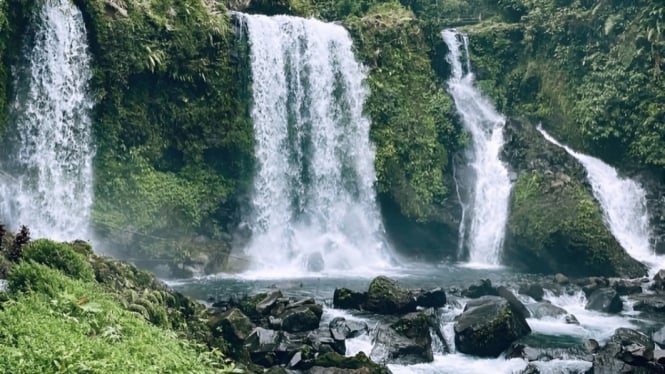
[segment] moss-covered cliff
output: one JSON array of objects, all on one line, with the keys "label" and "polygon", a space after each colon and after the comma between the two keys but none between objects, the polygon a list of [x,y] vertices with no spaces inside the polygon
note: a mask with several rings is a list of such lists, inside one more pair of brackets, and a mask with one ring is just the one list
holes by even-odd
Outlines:
[{"label": "moss-covered cliff", "polygon": [[[460,26],[471,34],[471,56],[478,84],[505,113],[541,121],[559,138],[575,147],[632,170],[652,169],[662,185],[665,142],[665,91],[661,70],[665,51],[663,9],[652,2],[637,1],[627,5],[619,1],[551,0],[459,1],[391,0],[288,0],[168,1],[74,0],[84,15],[94,61],[93,91],[95,96],[94,131],[96,142],[94,227],[119,256],[171,263],[192,262],[195,258],[212,272],[222,268],[252,184],[254,143],[249,111],[251,97],[246,46],[237,40],[227,8],[268,14],[288,13],[342,22],[352,33],[358,56],[369,70],[367,84],[371,91],[365,109],[372,122],[371,138],[376,146],[377,187],[387,227],[398,246],[419,252],[436,252],[438,256],[455,253],[458,216],[450,163],[466,142],[444,84],[449,72],[439,32],[445,27]],[[30,32],[30,15],[39,0],[0,0],[0,137],[6,135],[8,100],[13,95],[11,67],[17,65],[22,43]],[[598,210],[580,176],[575,176],[570,189],[561,192],[564,199],[584,198]],[[531,215],[514,197],[514,215],[527,219],[529,231],[539,218]],[[518,193],[535,174],[521,176]],[[510,229],[518,228],[512,217]]]}]

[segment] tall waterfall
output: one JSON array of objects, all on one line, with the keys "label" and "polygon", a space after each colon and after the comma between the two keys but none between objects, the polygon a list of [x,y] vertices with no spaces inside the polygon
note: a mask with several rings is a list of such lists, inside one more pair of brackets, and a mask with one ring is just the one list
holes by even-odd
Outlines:
[{"label": "tall waterfall", "polygon": [[345,29],[337,25],[287,16],[266,16],[237,14],[241,21],[246,24],[251,60],[253,100],[252,116],[255,133],[257,167],[249,225],[252,230],[253,239],[245,251],[252,259],[252,268],[263,271],[277,270],[281,275],[306,271],[320,272],[346,270],[368,267],[380,268],[388,265],[383,229],[373,187],[376,177],[374,167],[374,149],[369,140],[370,122],[362,114],[367,91],[363,85],[364,71],[353,55],[351,39]]},{"label": "tall waterfall", "polygon": [[456,108],[466,129],[470,132],[472,139],[471,149],[467,152],[471,173],[473,177],[473,189],[469,194],[469,203],[463,202],[464,216],[470,221],[464,223],[460,231],[460,242],[468,249],[470,266],[492,266],[499,265],[508,214],[510,193],[512,186],[507,169],[499,157],[504,142],[503,131],[505,120],[493,107],[489,101],[473,85],[474,79],[469,60],[467,36],[452,30],[443,30],[442,36],[449,49],[447,60],[452,68],[451,77],[448,81],[448,90],[454,100]]},{"label": "tall waterfall", "polygon": [[629,255],[635,259],[648,265],[652,272],[657,271],[665,265],[665,256],[656,255],[651,246],[651,233],[649,225],[649,214],[647,208],[646,192],[640,184],[628,178],[623,178],[619,176],[616,170],[599,159],[574,151],[569,147],[560,143],[539,126],[538,131],[550,142],[564,149],[582,164],[586,171],[588,179],[591,184],[594,197],[599,201],[605,220],[614,236]]},{"label": "tall waterfall", "polygon": [[28,225],[33,237],[46,237],[60,240],[89,239],[88,229],[93,196],[92,144],[89,113],[94,103],[87,90],[91,72],[86,33],[82,14],[73,4],[71,0],[44,0],[41,9],[33,16],[34,36],[26,50],[26,67],[17,74],[17,93],[13,105],[10,109],[10,129],[15,132],[14,140],[15,146],[4,164],[5,172],[0,173],[0,222],[8,223],[14,230],[20,225]]}]

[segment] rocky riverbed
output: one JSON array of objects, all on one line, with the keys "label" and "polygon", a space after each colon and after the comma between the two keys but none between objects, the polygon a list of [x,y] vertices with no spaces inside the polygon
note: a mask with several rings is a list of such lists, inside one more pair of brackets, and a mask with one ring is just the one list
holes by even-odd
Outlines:
[{"label": "rocky riverbed", "polygon": [[[569,278],[563,275],[536,277],[496,285],[486,278],[463,287],[409,288],[397,280],[382,276],[374,278],[367,289],[336,288],[332,294],[321,298],[288,296],[289,290],[274,289],[245,297],[215,302],[210,310],[209,326],[228,341],[235,359],[249,362],[252,371],[319,373],[455,372],[440,368],[441,362],[453,357],[480,362],[495,363],[497,372],[518,373],[665,373],[665,355],[659,345],[665,343],[665,329],[661,329],[665,316],[665,271],[650,279],[628,279],[597,277]],[[561,300],[574,300],[577,306],[567,305]]]}]

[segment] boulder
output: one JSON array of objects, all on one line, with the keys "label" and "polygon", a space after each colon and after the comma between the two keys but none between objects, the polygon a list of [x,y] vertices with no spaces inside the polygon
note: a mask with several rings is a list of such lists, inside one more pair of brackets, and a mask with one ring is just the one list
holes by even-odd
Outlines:
[{"label": "boulder", "polygon": [[343,309],[356,309],[360,310],[367,301],[367,293],[356,292],[345,288],[334,289],[333,304],[334,308]]},{"label": "boulder", "polygon": [[241,343],[250,335],[254,328],[254,326],[249,318],[238,309],[234,308],[217,316],[215,316],[208,320],[208,324],[215,336],[222,336],[228,341],[232,343]]},{"label": "boulder", "polygon": [[493,287],[491,281],[488,279],[484,279],[470,285],[467,289],[462,291],[462,296],[470,298],[477,298],[490,295],[494,296],[498,295],[496,288]]},{"label": "boulder", "polygon": [[291,306],[278,317],[282,320],[281,326],[283,331],[292,332],[303,332],[318,329],[323,311],[322,305],[312,304],[307,304],[305,305],[296,305],[292,308]]},{"label": "boulder", "polygon": [[257,327],[252,332],[245,340],[244,345],[250,355],[251,360],[256,364],[266,367],[278,365],[284,365],[288,363],[295,353],[304,347],[304,341],[299,337],[290,335],[282,331],[271,330]]},{"label": "boulder", "polygon": [[324,353],[335,352],[341,354],[346,354],[346,347],[345,340],[336,340],[332,335],[330,329],[319,329],[314,331],[309,332],[306,338],[306,343],[312,347],[316,351],[320,353]]},{"label": "boulder", "polygon": [[513,310],[517,313],[523,318],[529,318],[530,314],[528,310],[521,301],[519,301],[515,295],[507,287],[501,286],[496,289],[499,296],[507,300]]},{"label": "boulder", "polygon": [[552,304],[548,301],[544,301],[537,303],[533,304],[529,304],[527,308],[528,308],[530,312],[532,317],[537,318],[541,318],[548,317],[557,318],[568,314],[566,310]]},{"label": "boulder", "polygon": [[546,141],[533,124],[510,119],[504,128],[505,142],[502,152],[504,158],[519,175],[511,195],[503,257],[505,264],[526,272],[552,274],[561,273],[571,276],[600,275],[630,277],[638,277],[646,274],[646,268],[627,254],[611,233],[604,221],[602,212],[589,187],[585,171],[582,165],[563,149]]},{"label": "boulder", "polygon": [[665,296],[661,295],[645,294],[641,295],[636,295],[631,297],[631,299],[636,301],[633,307],[635,310],[650,313],[656,313],[658,314],[665,313]]},{"label": "boulder", "polygon": [[257,302],[255,307],[257,312],[261,315],[265,315],[270,314],[272,307],[276,304],[279,299],[283,298],[282,292],[279,290],[272,290],[267,294],[259,301]]},{"label": "boulder", "polygon": [[391,315],[400,314],[404,314],[416,311],[416,304],[414,296],[410,291],[400,286],[398,282],[385,276],[380,276],[372,280],[369,286],[367,301],[365,304],[365,309],[378,314],[386,314]]},{"label": "boulder", "polygon": [[565,285],[569,283],[569,281],[568,277],[563,274],[559,273],[556,274],[554,279],[557,284],[561,285]]},{"label": "boulder", "polygon": [[486,296],[476,300],[472,300],[466,305],[465,310],[454,325],[455,343],[458,351],[464,353],[480,356],[491,357],[496,357],[518,339],[530,333],[531,329],[521,315],[513,310],[507,300],[499,297]]},{"label": "boulder", "polygon": [[519,287],[518,292],[520,294],[528,296],[532,298],[536,301],[542,301],[544,296],[544,291],[543,287],[537,284],[526,284],[528,285],[523,285]]},{"label": "boulder", "polygon": [[427,316],[421,312],[408,314],[389,326],[381,326],[377,331],[375,338],[375,345],[371,353],[371,357],[381,360],[386,360],[392,363],[405,364],[413,364],[433,361],[432,343]]},{"label": "boulder", "polygon": [[590,295],[585,309],[608,313],[620,313],[623,308],[623,303],[616,290],[609,288],[603,288],[595,291]]},{"label": "boulder", "polygon": [[445,306],[446,302],[446,295],[444,290],[440,288],[436,288],[429,290],[422,290],[416,291],[416,304],[421,307],[428,308],[439,308]]},{"label": "boulder", "polygon": [[320,355],[310,364],[315,365],[307,371],[310,374],[392,374],[389,369],[372,361],[362,352],[353,357],[346,357],[342,354],[334,353],[328,353]]},{"label": "boulder", "polygon": [[650,373],[648,369],[639,367],[625,361],[622,359],[632,360],[633,364],[643,362],[642,358],[649,360],[653,358],[653,354],[655,346],[652,340],[644,334],[635,330],[624,328],[618,328],[603,348],[594,356],[593,365],[593,374],[602,374],[633,373],[637,374]]},{"label": "boulder", "polygon": [[335,317],[329,324],[329,328],[331,335],[335,340],[339,340],[344,341],[344,340],[354,338],[369,332],[368,326],[365,322],[353,321],[348,321],[343,317]]},{"label": "boulder", "polygon": [[620,296],[623,296],[642,293],[642,280],[638,279],[613,279],[610,283],[611,285],[617,292]]}]

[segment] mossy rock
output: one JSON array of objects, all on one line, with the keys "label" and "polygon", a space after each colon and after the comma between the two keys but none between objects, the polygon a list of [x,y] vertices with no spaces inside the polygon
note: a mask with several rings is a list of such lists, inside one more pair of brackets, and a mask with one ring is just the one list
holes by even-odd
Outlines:
[{"label": "mossy rock", "polygon": [[402,287],[397,281],[384,276],[379,276],[372,280],[369,286],[367,301],[365,305],[366,310],[380,314],[404,314],[416,311],[416,305],[415,298],[412,292]]},{"label": "mossy rock", "polygon": [[335,352],[330,352],[318,356],[313,362],[314,366],[329,368],[352,369],[359,369],[364,368],[368,369],[370,374],[388,374],[391,372],[386,368],[373,362],[362,352],[358,353],[356,356],[350,357],[346,357]]},{"label": "mossy rock", "polygon": [[511,202],[511,212],[508,223],[506,244],[504,251],[504,262],[524,271],[548,273],[562,273],[574,276],[598,275],[607,276],[639,277],[647,274],[644,265],[630,257],[619,244],[605,224],[600,208],[587,188],[577,180],[560,173],[555,174],[536,171],[531,171],[521,175],[515,186]]}]

